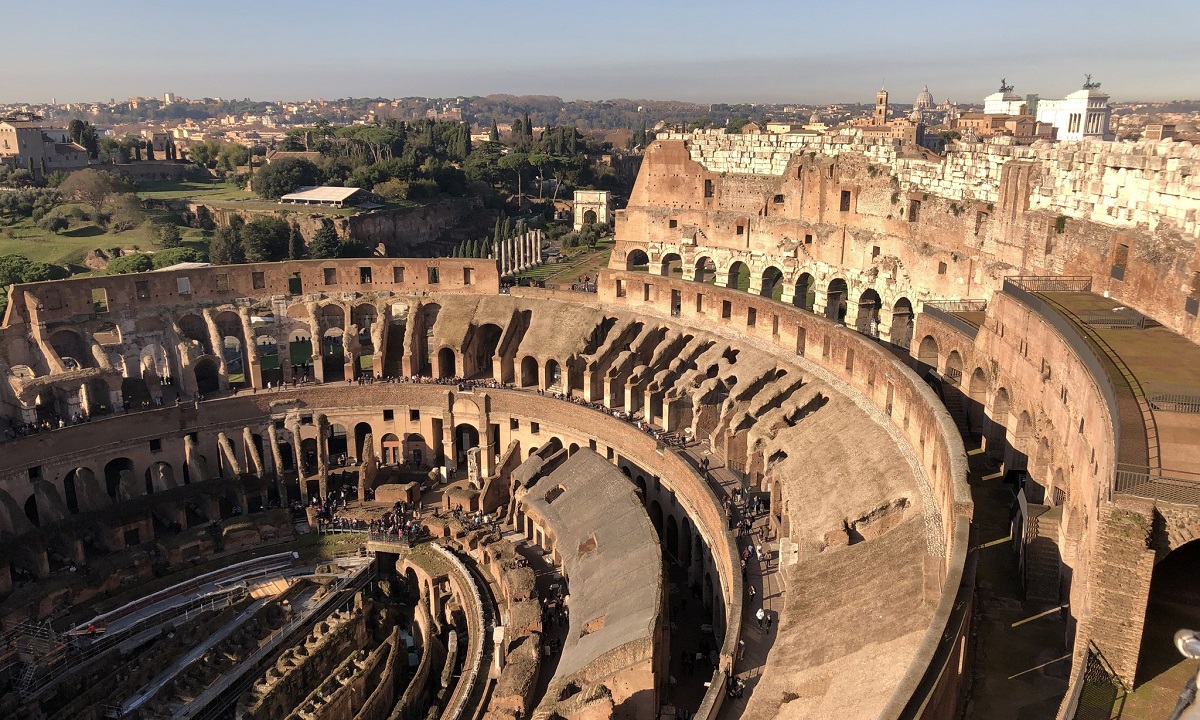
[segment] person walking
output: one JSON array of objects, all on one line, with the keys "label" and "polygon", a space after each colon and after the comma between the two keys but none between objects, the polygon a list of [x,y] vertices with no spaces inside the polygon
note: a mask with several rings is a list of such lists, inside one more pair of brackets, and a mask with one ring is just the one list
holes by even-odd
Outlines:
[{"label": "person walking", "polygon": [[760,607],[756,613],[756,617],[759,630],[763,630],[765,615],[764,609]]}]

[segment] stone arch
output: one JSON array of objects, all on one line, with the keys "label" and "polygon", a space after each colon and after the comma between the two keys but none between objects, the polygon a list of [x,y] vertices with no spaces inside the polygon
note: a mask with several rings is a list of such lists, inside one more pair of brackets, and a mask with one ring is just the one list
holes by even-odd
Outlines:
[{"label": "stone arch", "polygon": [[503,332],[499,325],[488,323],[479,327],[475,333],[473,345],[474,377],[494,378],[493,358],[496,354]]},{"label": "stone arch", "polygon": [[668,252],[661,257],[659,269],[659,274],[663,276],[670,277],[674,275],[680,275],[682,272],[682,258],[678,253],[672,252]]},{"label": "stone arch", "polygon": [[856,329],[861,333],[874,337],[878,337],[878,329],[880,322],[880,315],[882,307],[882,301],[878,292],[872,288],[866,288],[859,297],[858,310],[856,321]]},{"label": "stone arch", "polygon": [[[1155,564],[1150,579],[1142,633],[1143,639],[1158,638],[1169,649],[1172,635],[1184,624],[1194,627],[1195,618],[1200,614],[1200,541],[1192,540],[1176,546]],[[1143,642],[1137,661],[1135,687],[1172,669],[1182,662],[1187,662],[1189,666],[1184,674],[1190,675],[1195,669],[1195,663],[1184,660],[1174,652],[1158,650],[1159,644]]]},{"label": "stone arch", "polygon": [[985,448],[988,455],[992,460],[998,462],[1003,459],[1007,437],[1007,428],[1010,410],[1010,397],[1006,388],[1002,387],[997,389],[993,398],[989,415],[990,423]]},{"label": "stone arch", "polygon": [[906,349],[910,348],[914,325],[914,314],[911,301],[906,297],[900,297],[894,302],[890,327],[889,341],[894,345]]},{"label": "stone arch", "polygon": [[156,461],[147,468],[145,475],[145,489],[147,495],[152,494],[157,491],[166,491],[176,486],[173,467],[168,463],[164,461]]},{"label": "stone arch", "polygon": [[365,446],[367,442],[367,438],[373,436],[373,431],[369,422],[361,421],[354,426],[354,439],[355,457],[361,461],[364,456]]},{"label": "stone arch", "polygon": [[661,505],[658,500],[651,500],[648,506],[648,515],[661,541],[665,529],[664,522],[664,513]]},{"label": "stone arch", "polygon": [[805,310],[812,311],[815,303],[815,290],[816,284],[814,276],[806,272],[800,274],[795,283],[793,301],[793,305]]},{"label": "stone arch", "polygon": [[480,432],[473,424],[467,423],[461,423],[455,426],[454,433],[454,441],[457,465],[464,466],[467,462],[467,455],[468,451],[474,448],[480,447]]},{"label": "stone arch", "polygon": [[255,338],[255,347],[264,386],[269,383],[272,387],[282,384],[283,376],[279,355],[279,345],[277,339],[271,335],[261,335]]},{"label": "stone arch", "polygon": [[649,258],[646,252],[640,248],[636,248],[627,253],[625,263],[625,270],[630,271],[647,271],[649,264]]},{"label": "stone arch", "polygon": [[1058,506],[1063,506],[1070,500],[1070,490],[1067,485],[1064,470],[1060,467],[1056,467],[1052,476],[1051,489],[1048,499],[1051,505]]},{"label": "stone arch", "polygon": [[427,464],[432,448],[429,447],[423,435],[416,433],[411,433],[405,436],[404,447],[404,456],[402,460],[405,464],[418,465],[423,465]]},{"label": "stone arch", "polygon": [[188,314],[179,318],[177,323],[182,339],[189,341],[199,350],[201,355],[213,355],[213,350],[207,324],[198,314]]},{"label": "stone arch", "polygon": [[845,322],[848,309],[848,295],[849,291],[847,282],[841,278],[834,278],[829,283],[827,291],[825,315],[828,319],[840,322]]},{"label": "stone arch", "polygon": [[134,475],[135,468],[132,460],[125,457],[121,457],[110,460],[104,467],[105,483],[107,494],[114,500],[125,500],[135,496],[130,486]]},{"label": "stone arch", "polygon": [[24,514],[31,524],[36,527],[41,526],[40,517],[35,493],[31,493],[24,503]]},{"label": "stone arch", "polygon": [[678,551],[678,558],[685,566],[691,562],[692,556],[692,532],[691,523],[686,515],[680,520],[680,533]]},{"label": "stone arch", "polygon": [[221,352],[225,361],[228,383],[235,388],[249,386],[246,364],[246,340],[240,315],[231,311],[223,311],[216,314],[213,319],[216,326],[221,346]]},{"label": "stone arch", "polygon": [[750,284],[751,273],[747,264],[739,260],[732,263],[726,273],[726,287],[737,290],[748,291]]},{"label": "stone arch", "polygon": [[380,439],[381,450],[380,457],[381,464],[400,464],[405,462],[404,453],[404,449],[397,436],[393,433],[386,433]]},{"label": "stone arch", "polygon": [[784,288],[784,272],[777,267],[768,265],[763,271],[761,278],[761,286],[760,295],[766,297],[776,300],[781,300]]},{"label": "stone arch", "polygon": [[538,362],[536,358],[532,356],[527,356],[522,359],[521,364],[520,387],[538,387]]},{"label": "stone arch", "polygon": [[76,331],[64,328],[56,331],[49,336],[48,341],[51,347],[59,357],[63,364],[68,370],[79,368],[94,368],[96,364],[89,347],[83,337]]},{"label": "stone arch", "polygon": [[347,428],[343,425],[339,423],[331,423],[329,426],[329,435],[326,441],[328,457],[333,458],[343,455],[348,455],[349,445],[349,439]]},{"label": "stone arch", "polygon": [[711,257],[707,256],[701,256],[696,259],[695,266],[695,281],[710,284],[715,283],[717,275],[717,268],[715,263]]},{"label": "stone arch", "polygon": [[544,383],[545,389],[558,388],[566,390],[565,384],[560,364],[554,359],[548,359],[545,365]]},{"label": "stone arch", "polygon": [[114,322],[103,322],[92,331],[92,336],[95,341],[101,345],[118,346],[123,343],[122,334],[119,327]]},{"label": "stone arch", "polygon": [[571,443],[568,448],[568,457],[572,456],[579,451],[580,447],[577,443]]},{"label": "stone arch", "polygon": [[949,354],[946,362],[944,376],[947,381],[956,386],[961,387],[962,383],[963,367],[963,361],[960,353],[956,350],[952,350]]},{"label": "stone arch", "polygon": [[940,364],[940,353],[937,341],[932,335],[927,335],[919,342],[918,349],[917,360],[927,369],[931,369],[936,370]]},{"label": "stone arch", "polygon": [[[671,555],[676,555],[679,544],[679,533],[678,524],[673,514],[667,514],[665,521],[665,530],[663,536],[663,549]],[[676,560],[680,559],[676,556]]]},{"label": "stone arch", "polygon": [[193,368],[193,372],[195,377],[197,390],[201,395],[217,393],[220,389],[219,370],[216,361],[209,357],[205,357],[196,363]]},{"label": "stone arch", "polygon": [[324,382],[334,382],[347,379],[345,375],[345,365],[346,359],[344,329],[337,327],[330,327],[323,330],[321,341],[321,351],[323,378]]},{"label": "stone arch", "polygon": [[437,377],[442,378],[451,378],[457,375],[455,352],[452,348],[444,347],[438,350],[437,357],[438,362],[437,373]]},{"label": "stone arch", "polygon": [[988,385],[986,374],[982,368],[976,367],[972,372],[968,386],[968,397],[967,410],[971,434],[982,435],[986,432],[986,409]]}]

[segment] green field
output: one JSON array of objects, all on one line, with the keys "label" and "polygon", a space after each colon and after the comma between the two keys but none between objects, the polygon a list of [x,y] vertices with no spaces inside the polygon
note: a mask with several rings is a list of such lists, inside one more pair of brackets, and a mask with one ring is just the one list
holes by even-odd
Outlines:
[{"label": "green field", "polygon": [[[264,212],[297,213],[317,213],[328,215],[349,216],[363,211],[355,207],[343,208],[317,207],[298,205],[283,205],[277,202],[259,198],[256,194],[216,178],[208,180],[176,181],[156,181],[139,183],[138,195],[144,199],[168,201],[173,200],[191,200],[217,208]],[[437,202],[435,198],[425,202],[407,201],[387,201],[384,208],[416,207],[429,202]]]},{"label": "green field", "polygon": [[590,251],[585,249],[576,253],[560,263],[548,263],[531,269],[520,274],[517,278],[540,280],[550,283],[556,283],[569,285],[576,282],[578,278],[585,275],[595,278],[599,269],[606,267],[614,244],[614,238],[610,236],[599,240],[594,250]]},{"label": "green field", "polygon": [[[107,231],[88,221],[72,221],[69,229],[58,234],[39,228],[30,218],[25,218],[12,225],[0,228],[0,255],[22,255],[32,260],[58,265],[81,265],[88,251],[99,248],[108,253],[110,248],[119,247],[128,251],[152,252],[159,249],[151,220],[169,221],[167,214],[151,212],[145,222],[136,228],[118,233]],[[206,251],[207,240],[203,232],[197,229],[180,227],[184,246]]]}]

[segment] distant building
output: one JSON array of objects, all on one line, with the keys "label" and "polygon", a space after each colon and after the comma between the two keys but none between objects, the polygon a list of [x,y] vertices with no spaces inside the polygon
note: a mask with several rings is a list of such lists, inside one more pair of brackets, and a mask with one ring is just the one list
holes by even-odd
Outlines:
[{"label": "distant building", "polygon": [[983,138],[1000,135],[1012,136],[1017,144],[1030,144],[1039,139],[1054,140],[1054,128],[1048,123],[1040,122],[1030,115],[1016,115],[973,113],[964,113],[955,120],[951,127],[959,132],[965,137]]},{"label": "distant building", "polygon": [[1090,82],[1090,78],[1083,88],[1068,95],[1063,100],[1040,100],[1035,113],[1038,120],[1053,125],[1057,131],[1057,140],[1078,140],[1087,139],[1112,140],[1115,136],[1110,130],[1111,112],[1108,95],[1099,90],[1099,84]]},{"label": "distant building", "polygon": [[575,232],[581,230],[584,224],[584,217],[588,211],[594,211],[596,218],[595,223],[602,225],[609,225],[612,221],[612,200],[610,191],[584,190],[576,190],[574,194],[573,219],[573,228]]},{"label": "distant building", "polygon": [[86,148],[70,141],[65,129],[46,125],[41,120],[30,117],[0,120],[0,163],[15,167],[29,168],[38,178],[55,171],[68,171],[86,167],[90,160]]},{"label": "distant building", "polygon": [[379,198],[360,188],[350,187],[315,186],[305,186],[281,197],[280,202],[286,204],[295,204],[341,208],[365,204],[377,205]]},{"label": "distant building", "polygon": [[1147,124],[1144,129],[1144,139],[1157,141],[1174,139],[1176,128],[1175,124]]},{"label": "distant building", "polygon": [[861,127],[864,138],[880,140],[898,140],[902,143],[915,146],[922,143],[924,136],[924,126],[921,122],[908,118],[889,118],[888,93],[886,89],[881,88],[877,94],[875,107],[870,124]]}]

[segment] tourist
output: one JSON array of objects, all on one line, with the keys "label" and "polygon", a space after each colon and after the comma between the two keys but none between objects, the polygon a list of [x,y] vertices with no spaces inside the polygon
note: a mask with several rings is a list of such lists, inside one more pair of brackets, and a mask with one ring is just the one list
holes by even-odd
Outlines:
[{"label": "tourist", "polygon": [[764,609],[760,607],[756,613],[756,617],[759,630],[763,630],[765,615]]}]

